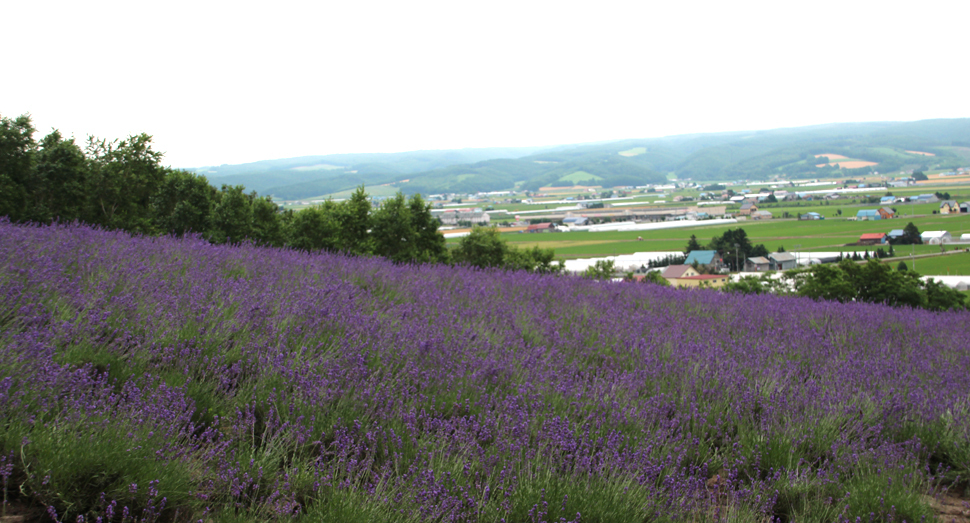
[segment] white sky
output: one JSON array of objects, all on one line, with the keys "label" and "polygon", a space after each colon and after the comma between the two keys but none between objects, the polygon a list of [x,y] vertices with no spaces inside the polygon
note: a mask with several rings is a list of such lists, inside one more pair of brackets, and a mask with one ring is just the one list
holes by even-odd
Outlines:
[{"label": "white sky", "polygon": [[5,3],[0,13],[4,50],[0,57],[0,115],[11,117],[30,112],[41,137],[55,127],[81,141],[89,134],[112,139],[147,131],[169,165],[187,167],[332,153],[561,144],[690,133],[773,128],[835,122],[970,117],[970,1],[840,2],[641,1],[637,2],[421,1],[328,0],[321,2],[36,0]]}]

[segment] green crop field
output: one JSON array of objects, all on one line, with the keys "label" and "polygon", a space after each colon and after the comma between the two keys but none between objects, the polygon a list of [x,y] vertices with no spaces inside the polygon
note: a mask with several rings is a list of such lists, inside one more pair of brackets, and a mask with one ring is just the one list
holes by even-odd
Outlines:
[{"label": "green crop field", "polygon": [[[921,274],[938,275],[966,275],[970,276],[970,253],[963,249],[966,246],[960,246],[962,252],[940,256],[921,258],[915,258],[915,270]],[[904,261],[909,269],[914,269],[913,259],[904,256],[893,260],[889,264],[897,265],[899,261]],[[908,247],[901,247],[897,251],[897,255],[910,252]],[[938,247],[933,246],[938,253],[939,251]],[[952,247],[947,248],[952,252]]]},{"label": "green crop field", "polygon": [[597,180],[602,180],[603,177],[583,171],[577,171],[567,175],[559,178],[560,181],[566,181],[571,182],[575,184]]},{"label": "green crop field", "polygon": [[[970,231],[970,216],[958,215],[925,215],[912,218],[870,221],[852,221],[845,219],[831,219],[816,221],[776,220],[739,222],[735,224],[641,231],[573,232],[530,234],[514,232],[502,235],[512,245],[519,247],[536,246],[555,249],[557,256],[564,258],[591,257],[651,251],[675,251],[683,249],[691,235],[695,235],[702,244],[730,229],[743,228],[753,243],[763,243],[770,252],[782,247],[791,250],[811,251],[844,251],[863,250],[876,247],[845,246],[857,242],[861,234],[875,232],[888,232],[892,229],[902,228],[911,221],[922,231],[948,230],[954,238]],[[899,248],[919,254],[939,252],[939,246],[919,245],[912,248],[904,247]],[[450,239],[449,243],[457,243],[458,239]]]}]

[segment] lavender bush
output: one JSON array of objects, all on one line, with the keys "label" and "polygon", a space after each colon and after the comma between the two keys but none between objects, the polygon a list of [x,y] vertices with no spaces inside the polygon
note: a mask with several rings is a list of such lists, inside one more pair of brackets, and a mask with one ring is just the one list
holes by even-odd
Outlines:
[{"label": "lavender bush", "polygon": [[924,498],[942,487],[962,488],[970,468],[970,333],[967,313],[942,313],[774,296],[744,296],[502,271],[395,265],[383,260],[250,247],[215,246],[194,239],[140,238],[78,226],[28,227],[0,223],[0,443],[5,495],[23,505],[42,507],[56,521],[263,521],[267,520],[539,522],[583,521],[917,521],[932,515]]}]

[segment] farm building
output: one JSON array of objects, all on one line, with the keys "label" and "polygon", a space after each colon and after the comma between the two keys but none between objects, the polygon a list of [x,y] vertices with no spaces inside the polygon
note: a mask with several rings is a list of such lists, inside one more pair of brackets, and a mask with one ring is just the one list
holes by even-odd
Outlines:
[{"label": "farm building", "polygon": [[962,242],[966,242],[970,241],[970,233],[965,233],[961,235],[960,240]]},{"label": "farm building", "polygon": [[883,233],[867,233],[861,235],[858,244],[868,245],[885,244],[887,241],[887,234]]},{"label": "farm building", "polygon": [[695,276],[700,274],[690,265],[670,265],[664,269],[661,275],[663,277],[673,284],[673,280],[684,277]]},{"label": "farm building", "polygon": [[584,217],[567,217],[562,220],[563,224],[569,226],[584,226],[588,224],[588,218]]},{"label": "farm building", "polygon": [[857,212],[856,219],[861,221],[864,220],[877,220],[882,219],[882,218],[877,209],[869,209],[867,210],[860,210]]},{"label": "farm building", "polygon": [[888,204],[892,204],[895,203],[895,197],[893,196],[885,196],[880,199],[880,204],[884,205]]},{"label": "farm building", "polygon": [[740,203],[745,201],[745,197],[740,195],[736,195],[732,197],[731,196],[730,201],[736,203]]},{"label": "farm building", "polygon": [[879,216],[880,214],[881,219],[890,219],[895,216],[895,212],[892,208],[886,207],[882,207],[878,210]]},{"label": "farm building", "polygon": [[761,220],[772,219],[772,213],[768,211],[759,210],[751,213],[751,218],[754,220]]},{"label": "farm building", "polygon": [[747,216],[754,212],[758,210],[756,205],[752,202],[746,200],[741,206],[737,214]]},{"label": "farm building", "polygon": [[728,282],[728,276],[724,275],[697,275],[693,276],[687,276],[671,280],[671,285],[679,287],[694,288],[705,287],[716,288],[723,287]]},{"label": "farm building", "polygon": [[940,200],[934,194],[922,194],[915,197],[915,203],[934,203]]},{"label": "farm building", "polygon": [[770,270],[770,260],[765,257],[751,257],[746,260],[744,268],[745,272],[762,272]]},{"label": "farm building", "polygon": [[439,217],[443,225],[457,225],[461,222],[470,222],[474,225],[488,225],[490,222],[490,217],[488,213],[484,212],[480,209],[459,209],[457,210],[449,210],[440,214]]},{"label": "farm building", "polygon": [[924,244],[931,244],[938,245],[942,243],[947,243],[952,242],[952,235],[947,231],[926,231],[921,234],[921,239]]},{"label": "farm building", "polygon": [[961,213],[966,213],[970,212],[970,202],[964,202],[959,205]]},{"label": "farm building", "polygon": [[892,229],[887,235],[887,241],[892,241],[896,239],[901,238],[904,234],[904,229]]},{"label": "farm building", "polygon": [[956,201],[952,200],[945,200],[940,203],[939,214],[953,214],[960,213],[960,206]]},{"label": "farm building", "polygon": [[799,220],[824,220],[824,216],[817,212],[807,212],[809,213],[799,215]]},{"label": "farm building", "polygon": [[770,253],[768,257],[770,264],[770,270],[787,270],[796,268],[796,258],[792,254],[785,252],[779,253]]},{"label": "farm building", "polygon": [[716,250],[699,250],[697,251],[691,251],[688,255],[684,263],[686,265],[691,265],[695,264],[707,266],[714,268],[720,268],[723,263]]},{"label": "farm building", "polygon": [[554,223],[541,223],[537,224],[529,225],[524,232],[529,233],[534,233],[555,232],[556,230]]}]

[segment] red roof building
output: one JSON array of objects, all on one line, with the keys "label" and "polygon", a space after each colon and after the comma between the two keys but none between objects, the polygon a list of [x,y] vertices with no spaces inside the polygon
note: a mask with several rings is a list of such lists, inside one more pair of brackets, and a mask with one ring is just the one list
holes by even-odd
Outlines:
[{"label": "red roof building", "polygon": [[870,245],[886,243],[887,239],[887,235],[884,233],[867,233],[860,236],[859,244],[866,244]]}]

